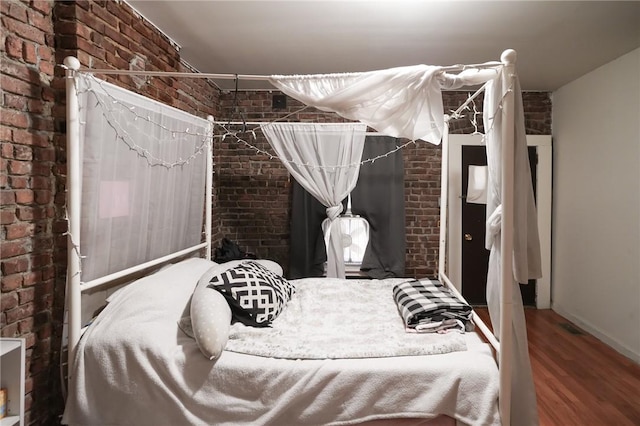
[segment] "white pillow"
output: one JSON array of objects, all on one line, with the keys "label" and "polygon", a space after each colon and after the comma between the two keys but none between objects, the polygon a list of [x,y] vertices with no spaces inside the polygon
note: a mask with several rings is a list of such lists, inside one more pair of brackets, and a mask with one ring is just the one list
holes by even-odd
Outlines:
[{"label": "white pillow", "polygon": [[190,309],[191,323],[193,335],[201,351],[208,359],[213,360],[217,359],[221,354],[227,342],[231,323],[231,310],[224,296],[218,292],[207,288],[209,281],[217,272],[221,270],[220,265],[216,265],[203,274],[198,283],[192,297]]},{"label": "white pillow", "polygon": [[[138,278],[133,281],[130,281],[120,285],[116,288],[117,287],[107,289],[107,296],[104,303],[110,303],[122,294],[127,292],[134,285],[138,283],[142,279]],[[168,269],[175,266],[181,262],[164,265],[159,269],[145,276],[145,278],[152,276]],[[197,258],[195,259],[199,259],[198,262],[203,261],[207,262],[218,265],[212,261],[208,261],[204,259]],[[183,260],[183,262],[187,260]]]},{"label": "white pillow", "polygon": [[[211,360],[217,359],[224,349],[228,338],[232,315],[229,305],[225,298],[220,292],[207,288],[211,279],[215,276],[250,259],[241,259],[214,265],[203,274],[198,283],[192,297],[190,309],[190,319],[193,336],[204,355]],[[276,262],[264,259],[253,260],[277,275],[282,276],[283,268]]]}]

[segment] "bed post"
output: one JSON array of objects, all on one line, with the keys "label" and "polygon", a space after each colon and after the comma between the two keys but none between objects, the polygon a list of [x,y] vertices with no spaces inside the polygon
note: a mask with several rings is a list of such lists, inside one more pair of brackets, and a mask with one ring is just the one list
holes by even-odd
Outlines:
[{"label": "bed post", "polygon": [[64,61],[66,82],[66,129],[67,173],[66,184],[67,188],[66,205],[67,229],[67,268],[65,297],[68,303],[68,342],[67,346],[68,352],[68,376],[73,375],[72,367],[77,344],[80,338],[81,308],[80,299],[81,295],[80,282],[81,278],[80,251],[80,207],[81,203],[80,138],[79,105],[75,74],[80,67],[80,61],[74,57],[66,57]]},{"label": "bed post", "polygon": [[442,140],[441,163],[441,183],[440,206],[440,235],[438,269],[438,277],[441,281],[446,269],[446,252],[447,230],[448,222],[447,218],[448,212],[447,208],[448,198],[448,161],[449,139],[449,116],[445,115],[443,136]]},{"label": "bed post", "polygon": [[515,106],[514,86],[516,54],[514,50],[509,49],[502,52],[501,59],[504,65],[504,74],[503,88],[508,89],[504,95],[502,109],[502,126],[501,130],[502,142],[502,184],[501,191],[502,195],[501,242],[501,289],[500,312],[500,345],[499,362],[500,386],[499,407],[503,425],[509,425],[511,412],[510,408],[511,402],[513,342],[512,335],[513,283],[514,279],[512,262],[513,250],[514,202],[514,148],[515,130],[514,126]]},{"label": "bed post", "polygon": [[206,157],[206,167],[205,218],[205,225],[206,257],[207,260],[212,260],[211,256],[212,254],[212,194],[213,170],[213,165],[214,117],[208,114],[207,119],[209,122],[209,133],[208,135],[209,139],[205,153]]}]

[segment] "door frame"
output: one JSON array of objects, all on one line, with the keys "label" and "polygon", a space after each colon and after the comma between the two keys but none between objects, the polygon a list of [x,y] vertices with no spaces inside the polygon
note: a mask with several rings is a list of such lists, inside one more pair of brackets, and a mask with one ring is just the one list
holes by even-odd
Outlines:
[{"label": "door frame", "polygon": [[[551,135],[527,135],[527,145],[537,147],[538,160],[537,165],[537,192],[536,196],[538,225],[540,241],[542,268],[542,277],[536,280],[536,308],[541,309],[550,309],[551,305],[551,211],[552,189],[552,140]],[[449,216],[447,259],[447,273],[458,290],[462,292],[462,183],[461,178],[462,146],[469,145],[482,145],[482,135],[449,135],[449,158],[448,165],[449,185],[448,206]]]}]

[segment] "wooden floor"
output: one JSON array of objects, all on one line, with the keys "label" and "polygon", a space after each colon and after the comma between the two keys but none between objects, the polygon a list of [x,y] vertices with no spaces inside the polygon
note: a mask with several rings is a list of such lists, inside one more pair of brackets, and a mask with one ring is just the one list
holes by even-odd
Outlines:
[{"label": "wooden floor", "polygon": [[[624,426],[640,426],[640,366],[591,336],[551,310],[525,309],[529,344],[529,349],[537,396],[538,408],[541,426]],[[475,310],[488,325],[488,315],[486,309],[478,308]]]}]

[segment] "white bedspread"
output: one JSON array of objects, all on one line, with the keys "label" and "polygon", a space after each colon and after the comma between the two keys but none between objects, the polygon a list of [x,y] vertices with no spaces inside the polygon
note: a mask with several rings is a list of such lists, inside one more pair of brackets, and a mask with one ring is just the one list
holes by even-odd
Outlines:
[{"label": "white bedspread", "polygon": [[497,405],[498,385],[497,367],[486,345],[468,345],[470,350],[438,355],[356,359],[296,360],[268,358],[225,351],[215,364],[205,358],[193,340],[179,330],[177,323],[185,314],[191,294],[200,276],[212,265],[202,259],[189,259],[130,285],[109,304],[81,339],[72,373],[70,392],[63,419],[65,424],[108,425],[346,425],[374,419],[395,418],[432,418],[439,414],[448,415],[468,424],[499,425]]},{"label": "white bedspread", "polygon": [[258,328],[236,323],[231,327],[227,350],[248,354],[278,358],[303,359],[354,358],[439,354],[467,350],[464,335],[456,331],[445,334],[425,334],[407,333],[393,298],[393,285],[407,279],[367,280],[350,280],[326,278],[311,278],[291,281],[296,287],[296,291],[284,310],[274,321],[271,328]]}]

